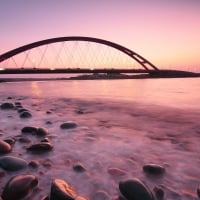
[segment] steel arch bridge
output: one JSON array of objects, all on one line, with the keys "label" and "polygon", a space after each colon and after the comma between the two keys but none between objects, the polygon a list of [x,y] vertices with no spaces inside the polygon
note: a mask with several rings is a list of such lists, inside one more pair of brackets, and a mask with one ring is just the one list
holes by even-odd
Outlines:
[{"label": "steel arch bridge", "polygon": [[105,45],[113,48],[116,49],[132,58],[133,59],[142,66],[143,70],[147,72],[150,71],[156,71],[159,69],[149,61],[142,56],[135,52],[123,46],[113,42],[101,39],[91,37],[75,36],[70,36],[68,37],[62,37],[52,38],[44,40],[39,41],[25,45],[9,51],[0,55],[0,63],[16,55],[31,49],[45,45],[51,44],[54,43],[70,41],[83,41],[97,43]]}]

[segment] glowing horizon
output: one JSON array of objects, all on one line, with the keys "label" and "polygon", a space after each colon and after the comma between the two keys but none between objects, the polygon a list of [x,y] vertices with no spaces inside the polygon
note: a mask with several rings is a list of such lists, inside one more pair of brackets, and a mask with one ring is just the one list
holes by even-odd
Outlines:
[{"label": "glowing horizon", "polygon": [[109,2],[105,0],[99,1],[92,1],[88,0],[82,1],[61,0],[58,2],[43,0],[42,2],[38,0],[28,2],[24,0],[20,0],[15,2],[9,0],[2,3],[0,9],[1,35],[0,40],[1,44],[0,49],[0,54],[23,45],[45,39],[64,36],[86,36],[100,38],[114,42],[133,50],[141,55],[160,68],[184,68],[191,67],[200,69],[200,1],[196,0],[186,1],[188,0],[176,0],[169,2],[154,0],[128,1],[130,0],[120,1],[109,0]]}]

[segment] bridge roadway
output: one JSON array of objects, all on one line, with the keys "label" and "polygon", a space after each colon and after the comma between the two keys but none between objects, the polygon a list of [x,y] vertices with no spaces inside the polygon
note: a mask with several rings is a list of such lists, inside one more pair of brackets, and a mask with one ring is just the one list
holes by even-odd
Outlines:
[{"label": "bridge roadway", "polygon": [[143,73],[147,74],[152,72],[156,70],[135,69],[113,69],[89,68],[50,68],[11,68],[3,68],[0,70],[0,74],[44,74],[67,73],[71,73],[76,74],[76,73],[80,74],[89,73],[117,73],[115,74],[124,73],[131,73],[129,74],[136,73]]},{"label": "bridge roadway", "polygon": [[200,77],[200,73],[195,73],[186,71],[174,70],[163,69],[157,70],[151,69],[153,70],[139,69],[121,69],[107,68],[109,69],[103,68],[76,68],[28,68],[0,68],[0,75],[3,74],[54,74],[58,73],[69,74],[93,74],[97,73],[112,74],[133,74],[131,75],[138,74],[143,74],[147,77],[152,78],[166,78],[185,77]]}]

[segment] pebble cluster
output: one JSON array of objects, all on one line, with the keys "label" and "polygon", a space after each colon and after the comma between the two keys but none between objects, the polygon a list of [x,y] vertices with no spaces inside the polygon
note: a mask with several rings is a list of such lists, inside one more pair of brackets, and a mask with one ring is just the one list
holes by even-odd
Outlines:
[{"label": "pebble cluster", "polygon": [[[30,152],[36,154],[40,154],[52,151],[54,147],[49,138],[49,132],[46,128],[40,127],[26,126],[21,129],[21,136],[13,137],[0,140],[0,168],[8,172],[13,172],[25,169],[29,167],[32,168],[37,168],[39,164],[37,161],[33,160],[29,162],[21,158],[13,156],[8,156],[17,140],[21,142],[29,144],[30,142],[29,136],[35,136],[39,141],[39,142],[29,145],[26,148],[27,152]],[[162,186],[158,186],[154,187],[152,191],[149,188],[142,180],[135,178],[119,182],[119,196],[113,200],[164,200],[165,195],[164,190]],[[3,187],[2,194],[0,194],[0,200],[20,200],[25,198],[27,199],[32,192],[37,192],[36,187],[37,188],[40,182],[40,178],[35,176],[31,174],[21,174],[11,177],[9,181]],[[69,183],[62,179],[54,178],[50,184],[49,194],[47,194],[40,200],[86,200],[90,198],[85,197],[78,193],[74,187]],[[15,104],[8,102],[1,104],[0,108],[3,110],[10,109],[17,109],[20,118],[28,118],[32,117],[31,112],[23,107],[20,102],[16,102]],[[143,172],[148,176],[162,176],[166,173],[166,169],[163,166],[155,164],[149,163],[143,166]],[[109,200],[110,198],[106,192],[102,191],[97,191],[91,200]],[[77,123],[70,121],[61,124],[59,129],[73,129],[77,127]],[[108,173],[114,176],[122,176],[126,173],[124,171],[117,168],[109,168]],[[78,173],[82,173],[86,171],[84,167],[81,163],[77,163],[73,166],[73,170]],[[200,185],[197,189],[197,195],[200,199]]]}]

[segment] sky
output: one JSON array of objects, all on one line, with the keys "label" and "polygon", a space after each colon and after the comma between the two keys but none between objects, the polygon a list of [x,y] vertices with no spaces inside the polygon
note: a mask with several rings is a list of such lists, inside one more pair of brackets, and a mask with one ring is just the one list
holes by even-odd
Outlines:
[{"label": "sky", "polygon": [[189,68],[200,69],[200,0],[103,0],[99,1],[93,0],[0,0],[0,54],[20,46],[37,41],[49,38],[68,36],[86,36],[100,38],[114,42],[133,50],[147,59],[159,68]]}]

